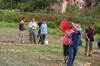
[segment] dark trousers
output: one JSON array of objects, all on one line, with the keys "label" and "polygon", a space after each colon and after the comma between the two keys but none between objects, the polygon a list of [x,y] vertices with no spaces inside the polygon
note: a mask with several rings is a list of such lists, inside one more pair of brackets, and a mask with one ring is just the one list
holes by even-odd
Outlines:
[{"label": "dark trousers", "polygon": [[40,36],[40,31],[42,30],[39,29],[37,37],[38,39]]},{"label": "dark trousers", "polygon": [[29,31],[29,38],[31,43],[35,42],[33,43],[36,44],[37,43],[36,38],[36,36],[34,30],[30,28]]},{"label": "dark trousers", "polygon": [[42,34],[41,33],[40,38],[38,43],[45,44],[44,42],[46,37],[46,34]]},{"label": "dark trousers", "polygon": [[67,66],[73,66],[74,61],[77,53],[77,48],[70,47],[69,50],[69,56]]},{"label": "dark trousers", "polygon": [[68,52],[69,45],[64,45],[63,43],[63,50],[64,56],[68,56],[69,54],[69,50]]}]

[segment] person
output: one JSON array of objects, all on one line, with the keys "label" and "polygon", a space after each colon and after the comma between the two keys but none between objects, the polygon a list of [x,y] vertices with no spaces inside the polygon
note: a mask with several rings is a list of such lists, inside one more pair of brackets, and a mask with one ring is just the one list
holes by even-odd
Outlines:
[{"label": "person", "polygon": [[18,41],[19,43],[23,43],[23,35],[25,28],[25,17],[22,17],[19,23],[19,36]]},{"label": "person", "polygon": [[77,23],[80,27],[80,33],[81,33],[79,42],[79,46],[82,46],[82,33],[83,31],[81,25],[82,27],[82,24],[79,20]]},{"label": "person", "polygon": [[71,34],[71,39],[72,41],[70,46],[68,50],[69,52],[69,56],[67,64],[67,66],[73,66],[74,61],[76,56],[79,44],[80,36],[80,29],[79,25],[72,23],[73,27],[73,32]]},{"label": "person", "polygon": [[69,54],[68,49],[71,43],[71,34],[73,31],[72,27],[69,28],[69,29],[65,31],[65,35],[63,43],[63,47],[64,59],[64,63],[67,63],[68,58]]},{"label": "person", "polygon": [[98,47],[100,50],[100,39],[98,42]]},{"label": "person", "polygon": [[48,29],[46,19],[43,19],[43,22],[40,28],[41,32],[40,30],[40,38],[38,43],[45,44],[45,41],[47,33],[48,33]]},{"label": "person", "polygon": [[35,31],[36,27],[37,29],[37,24],[34,17],[32,17],[32,21],[30,21],[28,27],[29,25],[29,38],[31,43],[35,42],[33,43],[36,44],[37,42]]},{"label": "person", "polygon": [[40,22],[39,20],[38,26],[39,28],[37,38],[37,40],[40,36],[40,32],[41,32],[40,28],[42,24],[43,19],[42,18]]},{"label": "person", "polygon": [[94,39],[95,32],[93,24],[89,24],[88,30],[87,28],[85,32],[86,38],[86,42],[85,51],[85,55],[88,56],[92,56],[92,50]]}]

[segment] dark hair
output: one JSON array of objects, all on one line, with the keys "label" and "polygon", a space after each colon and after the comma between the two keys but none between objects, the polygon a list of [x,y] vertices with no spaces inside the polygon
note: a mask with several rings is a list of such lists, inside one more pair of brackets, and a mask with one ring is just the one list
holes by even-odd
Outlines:
[{"label": "dark hair", "polygon": [[77,23],[83,23],[79,21],[78,21]]},{"label": "dark hair", "polygon": [[25,19],[25,17],[22,17],[21,20]]}]

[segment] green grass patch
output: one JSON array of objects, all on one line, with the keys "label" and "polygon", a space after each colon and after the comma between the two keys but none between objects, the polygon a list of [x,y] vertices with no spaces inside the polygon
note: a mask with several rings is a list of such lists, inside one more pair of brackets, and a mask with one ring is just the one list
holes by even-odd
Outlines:
[{"label": "green grass patch", "polygon": [[17,28],[18,27],[18,23],[12,22],[11,23],[3,21],[0,21],[0,28]]}]

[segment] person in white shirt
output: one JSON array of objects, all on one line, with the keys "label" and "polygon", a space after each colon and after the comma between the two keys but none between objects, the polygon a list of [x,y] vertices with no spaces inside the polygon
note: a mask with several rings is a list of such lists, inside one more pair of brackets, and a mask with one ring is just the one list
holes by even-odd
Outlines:
[{"label": "person in white shirt", "polygon": [[34,17],[32,17],[32,21],[30,21],[28,27],[29,25],[29,34],[30,42],[33,43],[33,41],[35,45],[37,42],[36,36],[35,33],[35,29],[37,28],[37,24]]}]

